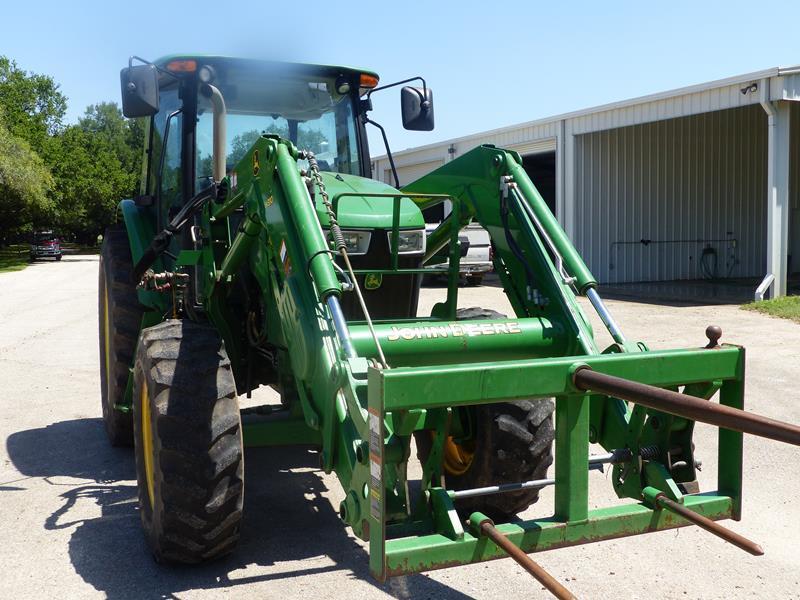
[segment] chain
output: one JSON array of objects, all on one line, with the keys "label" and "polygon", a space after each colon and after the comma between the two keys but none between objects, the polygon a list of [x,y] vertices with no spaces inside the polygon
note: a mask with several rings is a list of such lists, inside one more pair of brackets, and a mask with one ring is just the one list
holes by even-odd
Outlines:
[{"label": "chain", "polygon": [[318,163],[313,152],[304,151],[299,155],[308,161],[310,174],[313,181],[319,189],[322,200],[329,218],[331,233],[334,239],[334,243],[345,264],[346,269],[350,276],[351,281],[369,330],[375,343],[380,362],[385,369],[389,368],[379,340],[375,330],[349,259],[347,251],[347,246],[330,199],[321,176]]},{"label": "chain", "polygon": [[335,245],[337,250],[346,254],[346,244],[334,210],[321,175],[318,163],[313,152],[305,151],[304,154],[309,166],[309,171],[313,181],[319,189],[323,204],[325,207],[329,219],[331,232],[333,236]]}]

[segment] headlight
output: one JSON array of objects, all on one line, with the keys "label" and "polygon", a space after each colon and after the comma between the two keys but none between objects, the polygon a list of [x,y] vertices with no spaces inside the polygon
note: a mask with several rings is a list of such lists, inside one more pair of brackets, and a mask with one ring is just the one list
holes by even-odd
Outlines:
[{"label": "headlight", "polygon": [[371,234],[369,231],[345,231],[342,232],[346,245],[348,253],[352,255],[362,255],[367,253],[370,244]]},{"label": "headlight", "polygon": [[[398,238],[398,254],[408,254],[421,253],[425,251],[426,239],[425,230],[415,230],[413,231],[400,231]],[[392,231],[388,232],[389,248],[391,253],[392,243]]]}]

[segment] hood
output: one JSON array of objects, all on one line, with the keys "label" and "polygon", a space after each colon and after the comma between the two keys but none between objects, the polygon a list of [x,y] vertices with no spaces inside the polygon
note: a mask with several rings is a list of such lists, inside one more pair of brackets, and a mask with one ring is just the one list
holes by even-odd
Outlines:
[{"label": "hood", "polygon": [[[338,222],[342,228],[373,229],[391,229],[394,199],[358,196],[346,196],[339,201],[337,212]],[[321,175],[331,201],[339,194],[348,193],[378,194],[397,193],[396,189],[382,182],[352,175],[322,172]],[[423,229],[425,225],[421,211],[410,198],[402,198],[400,202],[400,229]],[[329,226],[329,217],[318,192],[315,196],[317,212],[324,227]]]}]

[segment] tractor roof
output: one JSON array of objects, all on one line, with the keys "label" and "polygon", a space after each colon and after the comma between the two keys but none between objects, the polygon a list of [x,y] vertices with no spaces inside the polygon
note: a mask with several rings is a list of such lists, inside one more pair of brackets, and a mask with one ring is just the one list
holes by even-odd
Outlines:
[{"label": "tractor roof", "polygon": [[180,53],[163,56],[154,62],[158,67],[165,68],[170,62],[194,60],[200,62],[207,61],[211,63],[236,63],[242,65],[250,63],[255,67],[273,67],[281,70],[285,69],[296,73],[307,74],[320,74],[330,76],[335,76],[341,74],[363,74],[372,76],[377,79],[378,75],[374,71],[353,67],[304,63],[298,63],[282,61],[273,61],[257,59],[232,57],[216,55]]}]

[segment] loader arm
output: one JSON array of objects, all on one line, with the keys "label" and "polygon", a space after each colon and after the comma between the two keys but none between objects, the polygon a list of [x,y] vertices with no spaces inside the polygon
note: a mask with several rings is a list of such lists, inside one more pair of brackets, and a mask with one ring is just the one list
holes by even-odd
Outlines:
[{"label": "loader arm", "polygon": [[[305,441],[320,445],[322,469],[335,472],[346,494],[340,508],[341,519],[370,545],[370,568],[377,578],[501,557],[501,546],[485,544],[486,536],[504,535],[525,553],[689,524],[692,518],[739,518],[741,507],[742,430],[763,435],[782,424],[751,425],[755,417],[743,412],[744,350],[712,341],[707,348],[650,352],[644,344],[626,340],[596,293],[596,282],[526,175],[517,154],[484,145],[400,190],[376,193],[341,192],[329,199],[320,178],[305,177],[296,161],[306,156],[288,141],[263,134],[235,168],[236,177],[227,178],[227,195],[206,206],[203,255],[205,307],[224,338],[234,364],[244,356],[227,299],[248,271],[257,283],[265,311],[259,325],[282,358],[282,392],[292,418],[245,425],[245,442],[260,445]],[[450,199],[454,211],[428,239],[428,257],[447,245],[449,260],[447,297],[427,318],[369,320],[345,320],[338,301],[356,277],[343,276],[335,261],[337,249],[346,254],[333,231],[341,202],[355,196],[394,215],[389,237],[396,240],[401,203],[412,199],[421,209]],[[472,490],[443,488],[442,448],[448,436],[457,434],[465,421],[455,416],[473,406],[531,398],[555,397],[555,478]],[[515,319],[484,322],[480,325],[456,324],[459,229],[474,220],[487,229],[493,242],[495,266],[515,312]],[[495,525],[482,514],[458,515],[459,497],[555,484],[555,510],[552,518]],[[692,432],[694,419],[721,425],[718,489],[696,496],[688,492],[696,477]],[[617,495],[640,503],[590,511],[588,500],[588,469],[603,463],[613,465],[612,483]],[[407,472],[413,433],[428,432],[433,440],[417,497],[410,495]],[[588,295],[616,342],[601,352],[576,295]],[[397,241],[392,243],[391,267],[377,271],[388,277],[413,277],[421,270],[399,266]],[[789,430],[774,438],[800,443],[800,430]],[[600,444],[607,454],[589,454],[590,442]],[[237,231],[230,230],[230,216],[241,212]],[[321,200],[327,209],[324,226],[317,209]],[[704,402],[719,391],[720,405]]]},{"label": "loader arm", "polygon": [[[523,169],[521,159],[517,153],[485,145],[473,150],[403,188],[404,192],[423,194],[436,192],[450,195],[462,204],[460,210],[452,213],[429,237],[427,255],[432,256],[449,238],[454,227],[460,229],[475,220],[489,232],[494,250],[495,269],[518,318],[543,317],[561,324],[570,331],[573,342],[563,355],[598,355],[600,351],[595,342],[591,326],[576,298],[596,288],[597,282]],[[593,439],[609,451],[622,446],[631,412],[622,400],[596,395],[591,401]],[[607,352],[639,352],[647,348],[642,344],[623,343],[615,343]],[[557,259],[563,261],[560,270]]]}]

